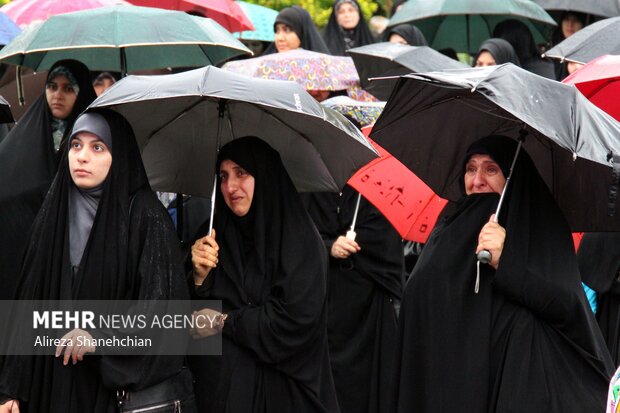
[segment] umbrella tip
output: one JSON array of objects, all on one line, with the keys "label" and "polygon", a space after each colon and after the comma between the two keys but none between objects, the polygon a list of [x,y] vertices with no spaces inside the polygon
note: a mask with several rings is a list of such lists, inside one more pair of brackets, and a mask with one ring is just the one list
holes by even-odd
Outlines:
[{"label": "umbrella tip", "polygon": [[577,153],[575,152],[574,151],[572,157],[574,162],[575,161],[577,160]]}]

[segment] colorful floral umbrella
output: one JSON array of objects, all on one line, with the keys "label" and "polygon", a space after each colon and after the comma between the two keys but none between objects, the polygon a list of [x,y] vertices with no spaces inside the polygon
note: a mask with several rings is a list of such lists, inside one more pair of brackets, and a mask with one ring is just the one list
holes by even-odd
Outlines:
[{"label": "colorful floral umbrella", "polygon": [[585,65],[563,80],[563,83],[572,84],[595,105],[620,121],[620,56],[606,55],[598,58]]},{"label": "colorful floral umbrella", "polygon": [[251,31],[245,31],[236,33],[235,35],[244,40],[257,40],[267,42],[274,42],[274,25],[275,19],[278,13],[277,11],[260,5],[248,3],[244,1],[236,1],[244,12],[249,17],[255,29]]},{"label": "colorful floral umbrella", "polygon": [[322,101],[321,104],[332,109],[357,121],[363,127],[369,126],[374,124],[380,115],[385,105],[385,102],[364,102],[353,99],[347,96],[338,96]]},{"label": "colorful floral umbrella", "polygon": [[294,81],[303,86],[306,90],[337,91],[348,90],[356,97],[363,100],[376,100],[372,96],[359,91],[360,81],[353,60],[349,57],[334,56],[300,49],[266,55],[251,59],[230,62],[223,66],[224,69],[251,77],[276,80],[285,80]]},{"label": "colorful floral umbrella", "polygon": [[32,23],[46,20],[50,17],[54,15],[109,6],[120,5],[130,5],[123,0],[47,0],[13,0],[0,8],[0,11],[5,13],[20,26],[24,27]]},{"label": "colorful floral umbrella", "polygon": [[140,6],[182,11],[196,14],[213,19],[229,31],[234,32],[246,30],[253,30],[254,26],[238,4],[232,0],[128,0],[135,5]]}]

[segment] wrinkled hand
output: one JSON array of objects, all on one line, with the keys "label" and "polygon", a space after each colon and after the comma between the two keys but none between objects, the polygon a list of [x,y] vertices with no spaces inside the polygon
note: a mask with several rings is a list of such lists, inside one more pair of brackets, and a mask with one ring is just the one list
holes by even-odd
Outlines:
[{"label": "wrinkled hand", "polygon": [[0,413],[20,413],[19,404],[20,403],[16,400],[8,400],[8,401],[0,405]]},{"label": "wrinkled hand", "polygon": [[359,245],[356,241],[348,239],[344,236],[339,236],[333,244],[331,250],[331,256],[337,259],[346,259],[351,255],[357,253],[361,249]]},{"label": "wrinkled hand", "polygon": [[505,229],[494,220],[495,214],[493,214],[488,222],[483,227],[479,235],[478,244],[476,251],[476,254],[483,250],[488,250],[492,256],[489,266],[490,265],[497,270],[498,267],[503,249],[506,233]]},{"label": "wrinkled hand", "polygon": [[78,361],[82,361],[85,354],[95,352],[96,348],[94,345],[85,346],[85,342],[89,342],[92,343],[93,338],[91,334],[84,330],[79,329],[75,329],[64,335],[61,340],[65,343],[58,344],[55,354],[57,358],[64,352],[64,356],[63,365],[67,365],[71,357],[74,366]]},{"label": "wrinkled hand", "polygon": [[211,234],[198,239],[193,245],[191,250],[193,267],[194,281],[195,285],[202,285],[202,284],[211,270],[217,266],[218,260],[218,255],[219,247],[215,239],[216,235],[215,229],[213,229]]},{"label": "wrinkled hand", "polygon": [[199,339],[204,338],[215,335],[219,332],[216,325],[216,317],[221,314],[220,312],[209,308],[205,308],[198,311],[194,311],[192,314],[194,321],[193,325],[196,326],[190,330],[190,335],[195,339]]}]

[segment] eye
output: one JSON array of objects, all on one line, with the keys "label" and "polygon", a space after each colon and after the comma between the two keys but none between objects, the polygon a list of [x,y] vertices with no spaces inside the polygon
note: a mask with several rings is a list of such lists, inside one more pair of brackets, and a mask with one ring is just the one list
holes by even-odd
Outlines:
[{"label": "eye", "polygon": [[467,165],[465,170],[466,174],[470,175],[474,175],[477,171],[477,169],[472,165]]},{"label": "eye", "polygon": [[103,145],[99,144],[95,144],[94,146],[93,144],[93,149],[97,152],[101,152],[105,150],[105,147]]},{"label": "eye", "polygon": [[486,174],[491,176],[495,175],[499,172],[499,168],[496,166],[488,166],[486,170]]},{"label": "eye", "polygon": [[70,147],[75,149],[79,149],[81,145],[79,141],[72,141],[70,145]]},{"label": "eye", "polygon": [[57,85],[54,83],[49,83],[46,85],[46,89],[54,91],[58,90],[57,89]]},{"label": "eye", "polygon": [[223,182],[225,182],[227,178],[228,175],[226,173],[220,172],[220,174],[219,179]]},{"label": "eye", "polygon": [[63,90],[64,90],[65,93],[75,93],[74,88],[71,86],[65,86]]},{"label": "eye", "polygon": [[238,169],[237,172],[237,177],[241,178],[246,176],[248,175],[247,171],[246,171],[243,169]]}]

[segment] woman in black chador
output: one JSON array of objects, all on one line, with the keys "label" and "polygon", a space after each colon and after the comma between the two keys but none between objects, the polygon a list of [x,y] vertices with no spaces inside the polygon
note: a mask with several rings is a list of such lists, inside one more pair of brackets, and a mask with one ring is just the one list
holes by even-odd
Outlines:
[{"label": "woman in black chador", "polygon": [[274,22],[274,41],[267,49],[264,54],[280,53],[300,48],[320,53],[329,54],[329,49],[321,37],[308,11],[298,6],[293,6],[282,9],[278,14]]},{"label": "woman in black chador", "polygon": [[197,294],[201,297],[222,301],[222,313],[207,308],[200,311],[218,320],[213,328],[203,328],[195,336],[207,337],[222,332],[222,355],[194,357],[189,363],[195,378],[195,389],[200,411],[235,413],[265,412],[265,413],[339,412],[329,364],[326,330],[326,254],[321,240],[301,202],[300,198],[281,162],[279,154],[263,141],[254,137],[243,137],[222,147],[218,159],[219,187],[216,200],[215,230],[213,235],[198,239],[192,248],[193,275]]},{"label": "woman in black chador", "polygon": [[402,295],[404,268],[404,257],[401,237],[379,211],[366,200],[361,198],[355,229],[356,235],[355,240],[344,237],[352,223],[359,193],[347,185],[341,194],[331,193],[316,193],[306,197],[307,207],[323,239],[327,251],[330,256],[328,282],[328,338],[333,376],[342,413],[385,412],[389,393],[388,384],[397,335],[397,320],[394,308],[400,301]]},{"label": "woman in black chador", "polygon": [[323,32],[323,38],[333,56],[345,56],[347,50],[358,47],[374,43],[375,39],[369,29],[359,4],[356,0],[337,0],[334,4],[327,24]]},{"label": "woman in black chador", "polygon": [[[491,221],[517,146],[515,141],[503,136],[491,136],[475,142],[469,149],[463,167],[462,198],[451,215],[442,221],[429,238],[406,287],[399,320],[400,338],[394,378],[393,412],[546,412],[604,412],[608,383],[614,367],[582,288],[569,226],[527,153],[521,150],[497,224]],[[490,265],[482,264],[479,289],[476,294],[476,253],[484,248],[492,253]]]},{"label": "woman in black chador", "polygon": [[[21,272],[17,298],[21,300],[157,300],[189,298],[179,246],[171,221],[162,205],[151,191],[131,127],[123,117],[110,111],[84,113],[76,122],[66,148],[63,152],[58,173],[33,224]],[[82,348],[87,354],[83,357],[67,359],[66,348],[60,347],[61,357],[45,356],[7,356],[0,375],[0,391],[4,408],[14,400],[18,400],[21,413],[49,413],[117,412],[117,390],[124,390],[134,395],[141,390],[168,380],[176,382],[191,398],[191,377],[182,366],[183,356],[116,356],[100,355],[95,348]],[[97,332],[72,331],[83,336],[93,335]]]},{"label": "woman in black chador", "polygon": [[58,61],[50,70],[46,84],[46,90],[32,105],[0,145],[0,285],[0,299],[9,299],[13,298],[29,230],[57,171],[60,157],[60,144],[72,128],[76,118],[96,97],[92,86],[88,69],[81,63],[71,60]]},{"label": "woman in black chador", "polygon": [[596,317],[610,352],[615,365],[620,366],[620,233],[586,233],[581,241],[578,252],[579,266],[583,282],[597,293],[597,308]]}]

